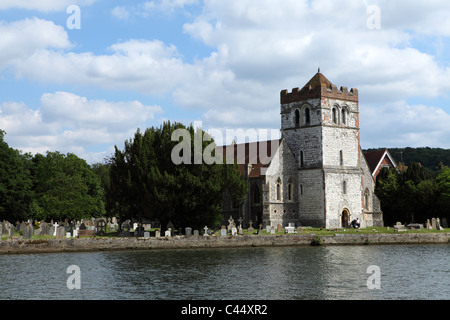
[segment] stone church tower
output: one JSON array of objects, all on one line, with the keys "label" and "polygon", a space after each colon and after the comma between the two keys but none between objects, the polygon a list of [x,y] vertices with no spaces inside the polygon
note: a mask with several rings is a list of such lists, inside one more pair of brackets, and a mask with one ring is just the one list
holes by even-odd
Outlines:
[{"label": "stone church tower", "polygon": [[[249,188],[246,200],[240,204],[224,199],[222,210],[225,218],[242,219],[245,228],[251,221],[254,226],[286,226],[292,223],[299,226],[334,228],[347,228],[352,220],[359,218],[362,227],[383,225],[383,217],[379,200],[376,196],[374,175],[382,163],[379,157],[370,156],[368,162],[360,147],[360,139],[358,93],[356,89],[349,90],[345,87],[336,88],[320,71],[301,89],[296,88],[289,92],[285,90],[281,91],[281,140],[263,141],[219,147],[224,154],[232,152],[240,167],[242,175],[249,181]],[[271,155],[270,163],[262,162],[260,150],[266,151],[262,155]],[[237,156],[239,149],[245,151],[242,156]]]},{"label": "stone church tower", "polygon": [[363,171],[361,167],[361,157],[359,124],[358,93],[356,89],[349,90],[345,87],[337,88],[319,71],[302,89],[296,88],[289,92],[285,90],[281,91],[281,129],[282,137],[287,143],[297,161],[298,173],[296,177],[298,200],[299,223],[303,225],[318,226],[329,228],[346,227],[351,220],[358,218],[363,222]]}]

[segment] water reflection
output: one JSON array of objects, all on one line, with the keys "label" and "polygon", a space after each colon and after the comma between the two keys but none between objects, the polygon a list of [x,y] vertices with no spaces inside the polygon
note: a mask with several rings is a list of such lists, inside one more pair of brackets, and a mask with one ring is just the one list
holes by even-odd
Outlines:
[{"label": "water reflection", "polygon": [[[0,282],[2,286],[0,299],[134,299],[195,300],[199,299],[224,300],[273,300],[318,299],[322,300],[369,299],[450,299],[450,245],[370,246],[254,248],[110,252],[63,254],[15,255],[0,257]],[[82,290],[68,290],[66,283],[68,276],[66,270],[69,265],[78,265],[81,270]],[[381,290],[369,290],[366,283],[369,276],[367,269],[371,264],[381,268]]]}]

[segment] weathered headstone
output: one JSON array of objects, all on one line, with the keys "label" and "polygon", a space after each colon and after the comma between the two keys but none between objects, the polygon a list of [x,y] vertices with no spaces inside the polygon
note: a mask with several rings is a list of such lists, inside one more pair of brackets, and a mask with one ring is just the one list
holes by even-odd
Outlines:
[{"label": "weathered headstone", "polygon": [[246,230],[250,233],[253,233],[254,231],[253,225],[252,227],[253,222],[251,219],[249,222],[249,228]]},{"label": "weathered headstone", "polygon": [[28,224],[25,226],[24,233],[24,239],[31,239],[33,234],[33,227]]},{"label": "weathered headstone", "polygon": [[83,222],[82,222],[79,228],[79,230],[87,230],[86,224]]},{"label": "weathered headstone", "polygon": [[156,230],[155,233],[155,237],[158,238],[160,237],[160,230]]},{"label": "weathered headstone", "polygon": [[171,237],[172,230],[170,227],[169,229],[165,231],[165,237]]},{"label": "weathered headstone", "polygon": [[150,238],[150,232],[146,231],[144,233],[144,238]]},{"label": "weathered headstone", "polygon": [[186,227],[185,230],[185,235],[186,237],[190,237],[192,234],[192,228],[190,227]]},{"label": "weathered headstone", "polygon": [[436,229],[441,231],[444,230],[441,225],[440,220],[440,218],[436,218]]},{"label": "weathered headstone", "polygon": [[432,230],[436,230],[436,220],[433,216],[432,221]]},{"label": "weathered headstone", "polygon": [[221,237],[226,237],[227,235],[227,229],[225,228],[221,228]]},{"label": "weathered headstone", "polygon": [[63,226],[57,226],[56,229],[56,237],[59,238],[64,238],[65,232],[65,230]]},{"label": "weathered headstone", "polygon": [[277,224],[277,232],[283,232],[283,228],[282,228],[281,224]]},{"label": "weathered headstone", "polygon": [[199,230],[194,230],[193,235],[193,236],[198,237],[199,235]]},{"label": "weathered headstone", "polygon": [[442,217],[442,224],[443,228],[448,228],[449,226],[448,227],[448,222],[445,216],[443,219]]},{"label": "weathered headstone", "polygon": [[273,226],[271,226],[270,232],[271,234],[275,234],[275,227]]},{"label": "weathered headstone", "polygon": [[235,226],[233,227],[231,232],[233,236],[236,236],[237,234],[237,229]]},{"label": "weathered headstone", "polygon": [[426,228],[427,230],[431,230],[432,228],[431,224],[429,219],[427,219],[426,224]]}]

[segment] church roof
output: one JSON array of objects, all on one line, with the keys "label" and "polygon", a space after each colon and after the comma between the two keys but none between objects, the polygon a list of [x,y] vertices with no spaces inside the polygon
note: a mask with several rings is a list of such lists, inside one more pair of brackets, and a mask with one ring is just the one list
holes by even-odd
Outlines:
[{"label": "church roof", "polygon": [[[251,163],[251,171],[248,178],[255,178],[263,176],[265,171],[263,168],[267,168],[270,163],[261,159],[260,156],[266,156],[272,158],[275,154],[278,148],[281,143],[281,138],[276,140],[262,141],[239,144],[234,143],[230,145],[218,147],[223,149],[222,150],[224,157],[231,152],[233,152],[233,157],[237,162],[240,168],[240,171],[243,176],[246,176],[246,165]],[[276,148],[273,150],[272,145]],[[262,153],[260,155],[260,148]],[[261,149],[261,148],[265,148],[265,150]]]},{"label": "church roof", "polygon": [[306,88],[309,90],[317,88],[326,87],[330,87],[333,85],[332,84],[320,71],[315,74],[303,88],[302,90]]},{"label": "church roof", "polygon": [[330,98],[351,101],[358,102],[358,89],[353,88],[349,91],[347,87],[341,86],[338,90],[338,87],[330,82],[320,71],[320,69],[306,84],[302,89],[298,88],[294,88],[290,93],[288,90],[282,90],[280,94],[281,104],[285,104],[289,103],[302,101],[307,99],[326,98],[324,97]]},{"label": "church roof", "polygon": [[383,161],[386,162],[390,163],[395,169],[397,166],[394,159],[392,157],[387,149],[383,149],[381,150],[373,151],[369,152],[365,152],[364,155],[365,158],[368,166],[373,176],[376,176],[379,171]]}]

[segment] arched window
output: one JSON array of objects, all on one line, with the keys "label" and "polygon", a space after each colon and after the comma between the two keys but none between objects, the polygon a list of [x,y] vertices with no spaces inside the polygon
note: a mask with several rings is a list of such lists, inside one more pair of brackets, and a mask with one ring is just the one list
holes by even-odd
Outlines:
[{"label": "arched window", "polygon": [[295,126],[298,127],[300,126],[300,111],[297,109],[295,112]]},{"label": "arched window", "polygon": [[288,188],[288,200],[291,201],[292,201],[294,197],[293,188],[293,184],[292,179],[289,179]]},{"label": "arched window", "polygon": [[332,110],[332,120],[334,124],[337,124],[338,123],[338,119],[337,108],[334,107]]},{"label": "arched window", "polygon": [[276,199],[277,201],[281,201],[281,180],[282,179],[278,178],[276,186]]},{"label": "arched window", "polygon": [[369,208],[369,198],[370,194],[368,189],[365,190],[364,199],[364,207],[367,211]]},{"label": "arched window", "polygon": [[347,124],[347,110],[348,109],[344,108],[342,110],[342,124],[345,125]]},{"label": "arched window", "polygon": [[305,124],[310,124],[310,110],[307,106],[304,111],[305,111]]}]

